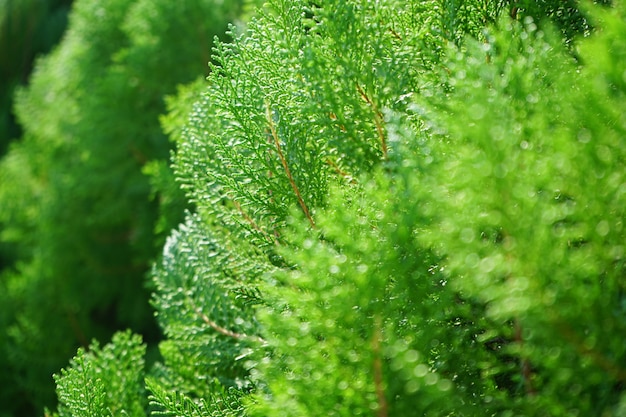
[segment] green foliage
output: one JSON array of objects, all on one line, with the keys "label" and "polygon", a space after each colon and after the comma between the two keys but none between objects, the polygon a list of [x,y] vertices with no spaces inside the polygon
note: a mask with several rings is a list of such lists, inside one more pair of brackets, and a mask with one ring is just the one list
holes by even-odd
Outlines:
[{"label": "green foliage", "polygon": [[[221,44],[216,52],[216,65],[209,79],[208,91],[200,96],[181,135],[175,132],[178,148],[174,166],[185,190],[199,212],[167,242],[163,266],[156,271],[156,305],[160,322],[169,339],[160,346],[165,361],[152,384],[156,400],[164,410],[172,410],[177,398],[208,398],[206,391],[215,385],[197,384],[197,380],[216,379],[223,388],[250,389],[251,383],[246,361],[251,352],[266,343],[257,336],[259,330],[249,306],[260,303],[257,287],[262,276],[286,264],[278,249],[292,239],[284,233],[293,206],[298,206],[311,226],[317,210],[326,207],[327,183],[349,184],[356,176],[369,171],[380,161],[386,145],[382,130],[382,109],[395,104],[393,95],[381,96],[379,102],[370,101],[367,92],[386,91],[393,79],[405,91],[410,90],[412,78],[417,72],[424,73],[433,65],[427,58],[412,74],[403,70],[407,62],[417,58],[415,51],[407,48],[395,55],[397,36],[406,36],[411,44],[444,43],[422,27],[425,22],[412,19],[418,8],[408,9],[393,27],[374,24],[381,14],[391,15],[392,7],[356,9],[354,4],[336,3],[326,9],[308,9],[305,2],[274,2],[259,19],[250,23],[248,33],[236,37],[232,45]],[[157,394],[163,386],[179,392],[167,398]],[[344,56],[339,52],[354,43],[354,57]],[[337,102],[341,90],[349,92],[344,104]],[[302,19],[302,10],[309,10],[314,19]],[[384,44],[376,49],[366,46],[382,40]],[[338,32],[346,37],[329,44]],[[375,67],[375,73],[366,72],[366,67]],[[338,71],[329,76],[325,68]],[[263,294],[263,303],[270,303]]]},{"label": "green foliage", "polygon": [[[625,10],[624,6],[598,15],[604,32],[580,44],[579,57],[586,64],[580,67],[556,46],[558,42],[537,31],[532,23],[524,28],[505,24],[489,42],[489,48],[479,45],[450,62],[454,92],[445,96],[435,92],[422,106],[433,109],[428,117],[443,136],[433,146],[440,168],[428,176],[427,208],[434,225],[425,238],[446,254],[449,275],[461,277],[452,282],[460,292],[488,306],[486,314],[502,327],[497,331],[510,342],[505,349],[531,367],[523,378],[530,398],[523,402],[528,414],[568,415],[574,409],[585,415],[609,410],[619,402],[624,374],[622,365],[626,351],[618,335],[624,331],[623,200],[624,171],[622,165],[624,132],[624,82],[616,77],[615,68],[624,68],[623,39]],[[582,374],[586,383],[572,385]],[[611,59],[603,52],[612,49]]]},{"label": "green foliage", "polygon": [[[622,211],[619,141],[622,137],[621,101],[611,101],[602,82],[606,69],[624,68],[600,51],[621,50],[616,45],[585,47],[588,43],[621,39],[621,27],[581,43],[576,54],[581,63],[600,61],[607,65],[583,68],[561,45],[570,37],[537,30],[528,12],[497,7],[485,10],[468,2],[461,10],[446,2],[440,9],[415,2],[398,9],[394,3],[325,2],[317,7],[278,1],[233,44],[220,47],[208,91],[195,106],[176,155],[176,172],[210,230],[230,230],[225,240],[241,248],[253,241],[278,268],[259,283],[265,306],[260,316],[262,336],[271,350],[257,349],[248,364],[257,392],[245,401],[253,415],[508,415],[562,415],[597,412],[599,406],[610,416],[619,410],[622,395],[619,363],[623,362],[623,293],[620,244]],[[617,239],[593,248],[597,234]],[[497,22],[488,33],[479,29],[484,22]],[[609,84],[619,99],[618,78]]]},{"label": "green foliage", "polygon": [[[66,26],[71,0],[47,0],[43,1],[27,0],[4,0],[0,9],[0,156],[4,155],[10,141],[19,137],[21,131],[15,120],[15,116],[12,111],[12,96],[16,86],[25,84],[32,69],[33,62],[38,54],[47,53],[59,40]],[[0,257],[0,269],[3,266]]]},{"label": "green foliage", "polygon": [[[209,81],[181,88],[162,123],[175,142],[174,173],[195,210],[167,239],[162,261],[155,266],[153,304],[166,338],[159,346],[162,357],[146,378],[151,414],[184,416],[405,416],[516,416],[622,415],[625,409],[625,301],[623,249],[625,107],[626,2],[604,9],[552,8],[553,2],[526,3],[469,1],[300,1],[272,0],[230,44],[219,44]],[[81,391],[66,391],[65,403],[79,401]],[[166,177],[161,165],[148,168]]]},{"label": "green foliage", "polygon": [[214,390],[213,385],[198,385],[196,381],[201,380],[213,381],[225,388],[248,390],[250,386],[242,359],[246,356],[250,345],[258,341],[258,326],[251,307],[259,301],[254,289],[263,274],[270,269],[253,249],[240,244],[235,252],[224,243],[227,237],[206,227],[197,216],[192,216],[169,237],[165,247],[162,265],[155,270],[154,278],[156,291],[153,302],[157,311],[157,317],[168,339],[160,344],[164,366],[157,369],[158,376],[167,387],[174,388],[197,398],[202,398]]},{"label": "green foliage", "polygon": [[95,342],[91,344],[88,351],[80,349],[77,354],[70,362],[70,366],[54,376],[60,403],[57,417],[72,416],[116,416],[120,415],[136,417],[145,415],[146,405],[144,399],[144,358],[146,347],[142,343],[141,338],[127,331],[115,334],[111,342],[102,348]]},{"label": "green foliage", "polygon": [[[273,245],[282,239],[280,233],[292,205],[298,205],[313,224],[315,208],[324,207],[328,183],[332,181],[347,182],[379,163],[387,148],[383,125],[383,108],[405,106],[392,92],[399,90],[406,94],[416,88],[415,78],[433,68],[437,50],[443,48],[444,40],[432,34],[431,27],[440,24],[438,13],[427,13],[430,6],[419,2],[398,11],[392,4],[382,6],[368,3],[336,2],[321,8],[310,8],[307,2],[274,2],[260,19],[251,23],[249,32],[238,36],[234,43],[220,45],[216,52],[216,65],[209,79],[210,85],[194,109],[175,160],[175,170],[190,198],[207,217],[218,219],[258,245]],[[422,54],[418,48],[425,45],[429,46]]]},{"label": "green foliage", "polygon": [[[2,400],[9,413],[32,414],[46,404],[54,405],[50,375],[63,365],[79,345],[87,346],[90,339],[108,339],[115,330],[129,327],[144,334],[149,341],[160,337],[148,302],[149,293],[145,288],[145,276],[169,229],[179,222],[184,213],[171,193],[168,202],[160,198],[166,191],[151,197],[150,180],[141,172],[148,161],[167,159],[171,145],[160,129],[158,117],[165,109],[163,95],[175,93],[176,84],[188,82],[206,72],[214,36],[223,35],[227,21],[233,20],[240,2],[203,0],[182,2],[114,0],[102,1],[76,1],[65,39],[53,53],[39,60],[29,86],[18,90],[15,109],[24,130],[24,137],[14,145],[0,164],[0,239],[17,258],[15,269],[0,276],[9,300],[0,307],[9,318],[0,332],[8,334],[0,349],[2,358],[8,357],[13,383],[7,389],[7,398],[24,398],[25,405]],[[168,205],[160,227],[162,236],[154,238],[160,201]],[[169,182],[161,169],[155,183]]]},{"label": "green foliage", "polygon": [[150,403],[154,408],[151,415],[160,416],[182,416],[205,417],[240,417],[245,415],[245,410],[240,400],[241,396],[240,392],[234,389],[230,389],[228,393],[218,384],[213,384],[211,393],[205,398],[195,401],[183,394],[173,393],[165,389],[151,378],[146,380],[146,386],[152,393],[150,397]]},{"label": "green foliage", "polygon": [[[473,335],[480,330],[468,306],[451,307],[458,301],[441,274],[436,256],[421,245],[415,232],[423,220],[419,206],[409,197],[412,193],[412,169],[405,169],[391,180],[380,172],[357,189],[331,193],[330,205],[333,209],[318,217],[318,229],[313,232],[300,226],[295,240],[298,244],[285,251],[285,256],[298,267],[276,276],[277,282],[263,289],[278,306],[259,317],[266,329],[268,342],[276,351],[271,359],[258,368],[258,377],[271,393],[258,398],[253,415],[369,415],[412,415],[419,406],[420,415],[443,415],[468,408],[489,381],[481,381],[474,367],[486,354],[474,348]],[[458,351],[472,351],[474,355],[460,356]]]},{"label": "green foliage", "polygon": [[[511,11],[513,16],[522,21],[527,17],[531,17],[538,21],[544,21],[548,20],[556,26],[562,34],[566,44],[570,44],[576,36],[582,34],[589,35],[591,29],[591,25],[585,9],[585,3],[578,0],[519,0],[511,2],[515,5]],[[605,5],[611,4],[612,0],[593,0],[593,3]]]}]

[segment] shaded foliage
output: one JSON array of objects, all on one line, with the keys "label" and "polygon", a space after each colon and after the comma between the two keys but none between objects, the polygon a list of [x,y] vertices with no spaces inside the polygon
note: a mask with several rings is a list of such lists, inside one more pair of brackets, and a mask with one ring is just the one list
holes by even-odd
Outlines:
[{"label": "shaded foliage", "polygon": [[[167,160],[171,145],[161,130],[158,118],[165,110],[163,95],[175,93],[176,84],[185,83],[206,73],[213,37],[224,34],[225,26],[238,12],[239,2],[191,1],[187,2],[111,0],[75,2],[67,34],[57,49],[38,62],[29,85],[17,92],[15,109],[24,131],[22,139],[14,144],[0,164],[0,238],[17,259],[13,268],[4,272],[1,279],[7,290],[2,315],[8,317],[3,322],[2,360],[6,359],[11,381],[1,402],[9,413],[31,413],[54,401],[50,377],[80,345],[86,347],[92,338],[108,339],[116,329],[130,327],[152,342],[160,336],[148,304],[149,294],[145,287],[145,275],[164,240],[164,233],[157,237],[154,232],[159,216],[160,199],[177,198],[165,191],[152,194],[150,182],[142,170],[152,160]],[[168,230],[182,218],[181,204],[165,203],[162,230]],[[24,399],[14,403],[11,398]]]},{"label": "shaded foliage", "polygon": [[[4,2],[0,11],[0,156],[4,155],[11,140],[16,139],[21,135],[21,128],[16,122],[12,107],[13,102],[12,98],[15,88],[26,83],[32,70],[33,63],[38,55],[46,53],[59,41],[67,24],[67,17],[73,0],[49,0],[43,1],[23,0],[17,1],[9,0]],[[0,261],[0,269],[4,265]]]}]

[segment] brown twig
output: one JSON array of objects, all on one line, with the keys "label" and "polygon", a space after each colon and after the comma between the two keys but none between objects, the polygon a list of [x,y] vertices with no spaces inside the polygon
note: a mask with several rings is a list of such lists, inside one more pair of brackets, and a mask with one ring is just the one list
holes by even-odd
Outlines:
[{"label": "brown twig", "polygon": [[395,38],[398,40],[402,41],[403,39],[393,28],[389,28],[389,30],[394,37]]},{"label": "brown twig", "polygon": [[292,175],[285,157],[283,153],[275,126],[272,118],[272,114],[270,104],[266,101],[266,117],[272,137],[273,137],[275,146],[282,165],[284,169],[290,184],[296,195],[298,202],[301,207],[311,226],[315,228],[315,223],[305,202],[304,201]]},{"label": "brown twig", "polygon": [[332,159],[328,158],[326,160],[327,164],[331,166],[338,174],[351,184],[356,184],[356,180],[349,174],[341,169]]},{"label": "brown twig", "polygon": [[[329,116],[332,121],[337,121],[338,119],[336,114],[330,111]],[[340,124],[339,123],[339,127],[342,132],[347,132],[347,130],[344,125]]]},{"label": "brown twig", "polygon": [[557,321],[559,331],[562,337],[575,347],[580,355],[585,356],[617,380],[623,383],[626,382],[626,369],[608,357],[597,350],[590,347],[585,346],[584,341],[579,337],[571,326],[562,320]]},{"label": "brown twig", "polygon": [[384,119],[382,114],[375,103],[369,97],[357,82],[356,86],[359,93],[365,102],[370,106],[374,113],[374,119],[379,140],[381,144],[381,149],[383,154],[383,158],[387,160],[387,155],[388,151],[387,146],[384,128]]},{"label": "brown twig", "polygon": [[[521,358],[520,367],[521,374],[525,389],[527,395],[531,396],[537,394],[532,384],[532,375],[530,363],[527,358]],[[514,323],[515,335],[515,341],[522,347],[524,342],[522,332],[522,328],[519,319],[516,318]]]},{"label": "brown twig", "polygon": [[252,336],[242,333],[237,333],[227,329],[219,325],[205,314],[194,304],[192,300],[188,298],[188,302],[192,305],[192,307],[198,316],[208,325],[216,331],[221,334],[238,340],[247,340],[251,341],[260,342],[266,344],[265,340],[257,336]]},{"label": "brown twig", "polygon": [[517,3],[517,1],[513,1],[513,7],[512,7],[510,12],[510,16],[513,20],[517,20],[519,8],[515,3]]},{"label": "brown twig", "polygon": [[268,233],[261,228],[243,209],[240,204],[236,200],[232,200],[235,207],[239,212],[244,219],[252,226],[252,228],[260,233],[273,243],[278,245],[278,241]]},{"label": "brown twig", "polygon": [[375,389],[378,401],[378,417],[388,417],[388,406],[385,394],[383,378],[383,374],[381,354],[382,324],[380,317],[376,316],[374,320],[374,334],[372,340],[372,348],[374,355],[373,369]]}]

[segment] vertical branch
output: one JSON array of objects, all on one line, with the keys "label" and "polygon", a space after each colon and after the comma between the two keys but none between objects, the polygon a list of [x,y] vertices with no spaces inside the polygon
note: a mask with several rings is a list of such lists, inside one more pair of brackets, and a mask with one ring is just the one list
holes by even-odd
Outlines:
[{"label": "vertical branch", "polygon": [[382,319],[377,315],[374,320],[374,334],[372,340],[372,349],[374,354],[373,371],[375,388],[378,401],[378,417],[388,417],[388,406],[385,394],[383,376],[381,347],[382,335]]},{"label": "vertical branch", "polygon": [[266,118],[279,158],[284,169],[290,184],[296,195],[299,204],[312,227],[315,227],[315,223],[311,215],[307,206],[304,201],[292,175],[281,147],[276,128],[272,119],[271,109],[269,103],[266,101]]},{"label": "vertical branch", "polygon": [[517,5],[517,1],[515,0],[512,1],[512,6],[510,12],[510,16],[513,20],[517,20],[519,7]]},{"label": "vertical branch", "polygon": [[381,149],[383,154],[383,158],[387,159],[388,152],[385,133],[384,128],[384,119],[382,114],[375,103],[368,96],[358,83],[356,86],[359,93],[365,102],[370,106],[374,113],[374,119],[379,140],[381,144]]},{"label": "vertical branch", "polygon": [[[524,384],[526,394],[530,396],[536,394],[531,382],[532,375],[531,370],[530,363],[527,358],[521,358],[520,367],[521,376]],[[518,317],[517,319],[516,317],[514,326],[515,330],[515,341],[522,347],[524,340],[523,342],[522,328]]]}]

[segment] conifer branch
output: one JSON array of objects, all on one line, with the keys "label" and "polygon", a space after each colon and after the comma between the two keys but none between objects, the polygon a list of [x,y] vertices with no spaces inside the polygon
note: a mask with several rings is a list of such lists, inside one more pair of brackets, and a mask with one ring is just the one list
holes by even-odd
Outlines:
[{"label": "conifer branch", "polygon": [[236,200],[232,200],[235,207],[239,212],[244,219],[252,226],[252,228],[260,233],[277,246],[279,244],[277,240],[272,236],[260,227],[243,209],[240,204]]},{"label": "conifer branch", "polygon": [[298,202],[301,207],[311,226],[315,228],[315,223],[306,204],[303,199],[291,172],[286,159],[283,153],[275,126],[273,121],[269,102],[266,102],[266,119],[268,123],[271,134],[273,138],[276,149],[282,165],[284,169],[290,184],[296,195]]},{"label": "conifer branch", "polygon": [[348,183],[352,184],[356,184],[356,181],[353,176],[342,170],[332,159],[328,158],[327,158],[326,162],[342,177],[345,178]]},{"label": "conifer branch", "polygon": [[213,329],[219,333],[225,336],[230,337],[237,340],[246,340],[250,341],[259,342],[265,345],[266,341],[260,337],[256,336],[251,336],[244,333],[237,333],[221,326],[211,319],[198,307],[195,304],[189,297],[186,297],[188,302],[191,306],[194,311],[202,320]]},{"label": "conifer branch", "polygon": [[389,30],[393,36],[395,38],[400,41],[404,40],[403,39],[393,28],[389,28]]},{"label": "conifer branch", "polygon": [[363,99],[371,108],[374,113],[374,119],[379,140],[381,144],[381,148],[383,155],[383,157],[386,161],[388,152],[384,127],[384,119],[382,114],[378,107],[375,103],[366,93],[358,83],[356,86],[359,93]]}]

